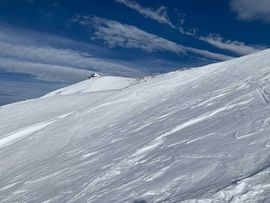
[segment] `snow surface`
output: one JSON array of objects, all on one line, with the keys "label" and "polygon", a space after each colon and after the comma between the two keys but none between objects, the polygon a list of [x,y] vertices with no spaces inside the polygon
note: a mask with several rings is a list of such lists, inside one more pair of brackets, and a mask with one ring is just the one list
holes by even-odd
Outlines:
[{"label": "snow surface", "polygon": [[105,77],[98,77],[89,79],[73,85],[54,91],[49,93],[42,97],[56,96],[59,95],[68,95],[73,94],[94,92],[98,91],[113,90],[117,90],[125,88],[134,83],[136,83],[136,79],[135,79],[120,77],[107,76]]},{"label": "snow surface", "polygon": [[96,202],[100,203],[115,202],[184,202],[188,203],[215,202],[270,202],[270,49],[252,55],[229,61],[189,70],[176,72],[142,80],[112,77],[95,78],[54,92],[40,98],[12,104],[0,107],[0,202],[69,202]]}]

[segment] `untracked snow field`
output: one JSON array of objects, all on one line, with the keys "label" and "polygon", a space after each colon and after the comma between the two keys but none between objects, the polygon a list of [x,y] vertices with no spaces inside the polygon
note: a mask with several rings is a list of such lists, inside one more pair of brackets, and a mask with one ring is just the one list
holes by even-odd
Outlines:
[{"label": "untracked snow field", "polygon": [[40,98],[7,105],[0,107],[0,202],[7,203],[19,202],[40,203],[85,203],[160,202],[211,203],[242,202],[255,203],[270,202],[270,49],[255,54],[225,62],[188,70],[174,72],[155,77],[149,77],[142,80],[116,77],[97,77],[50,93]]}]

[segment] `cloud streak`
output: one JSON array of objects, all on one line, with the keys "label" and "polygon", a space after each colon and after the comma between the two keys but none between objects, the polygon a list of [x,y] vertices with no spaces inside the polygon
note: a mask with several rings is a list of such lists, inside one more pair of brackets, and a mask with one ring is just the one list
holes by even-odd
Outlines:
[{"label": "cloud streak", "polygon": [[128,0],[115,0],[115,1],[124,5],[131,9],[135,10],[136,11],[145,17],[156,21],[162,24],[164,24],[168,25],[173,28],[175,28],[170,19],[168,16],[167,8],[163,6],[160,7],[156,10],[149,8],[147,8],[143,7],[136,2]]},{"label": "cloud streak", "polygon": [[263,47],[255,47],[246,45],[244,42],[235,41],[227,40],[223,38],[219,35],[215,34],[211,34],[206,37],[199,37],[199,39],[208,43],[220,49],[227,50],[235,53],[241,56],[253,53],[260,51],[264,49]]},{"label": "cloud streak", "polygon": [[179,20],[180,24],[179,22],[178,30],[181,34],[189,36],[191,36],[195,37],[197,35],[198,29],[196,28],[191,28],[188,30],[185,29],[185,19],[183,15]]},{"label": "cloud streak", "polygon": [[270,1],[268,0],[262,0],[258,1],[252,0],[231,0],[230,5],[233,12],[237,13],[238,19],[242,20],[247,21],[261,20],[265,22],[270,22]]},{"label": "cloud streak", "polygon": [[106,42],[110,47],[114,47],[135,48],[140,49],[148,52],[165,51],[170,51],[176,53],[184,53],[184,48],[180,45],[157,36],[153,34],[148,33],[134,26],[123,24],[116,21],[108,20],[96,17],[94,17],[89,19],[95,30],[94,33],[95,37],[92,37],[92,39],[97,40],[102,40]]},{"label": "cloud streak", "polygon": [[76,82],[85,79],[87,79],[87,77],[92,71],[85,70],[81,69],[78,69],[66,66],[54,65],[50,64],[46,64],[38,62],[22,61],[23,60],[12,59],[4,57],[0,57],[0,68],[9,72],[19,73],[23,73],[27,74],[32,75],[38,80],[43,80],[49,82],[67,83]]},{"label": "cloud streak", "polygon": [[196,28],[191,28],[187,31],[184,27],[184,23],[185,21],[184,19],[180,19],[180,21],[179,32],[184,35],[190,36],[195,38],[195,39],[203,41],[219,49],[229,51],[240,56],[241,56],[254,53],[262,50],[266,48],[262,46],[254,46],[248,45],[243,42],[224,39],[221,35],[213,33],[214,34],[210,34],[207,36],[200,36],[198,33],[198,29]]},{"label": "cloud streak", "polygon": [[134,26],[123,24],[119,22],[96,17],[80,16],[82,17],[77,16],[77,18],[72,20],[78,22],[82,25],[86,26],[91,29],[93,29],[93,36],[90,38],[93,40],[100,40],[107,44],[108,46],[112,47],[133,48],[142,50],[148,52],[159,52],[157,51],[166,52],[171,52],[179,55],[184,54],[188,52],[208,58],[219,60],[226,60],[232,57],[221,54],[213,53],[209,51],[194,48],[185,46],[171,41],[153,34],[149,33]]},{"label": "cloud streak", "polygon": [[[38,43],[37,39],[30,40],[30,39],[25,40],[12,32],[4,32],[7,30],[3,29],[0,32],[0,45],[1,49],[0,56],[0,69],[7,70],[13,72],[32,74],[37,78],[41,80],[61,82],[66,83],[77,82],[86,78],[92,72],[97,72],[102,75],[109,75],[134,76],[142,75],[142,72],[116,62],[106,59],[92,56],[72,48],[55,47]],[[61,43],[69,44],[68,40],[63,39]],[[49,39],[49,41],[54,41],[53,39]]]},{"label": "cloud streak", "polygon": [[[242,42],[237,41],[225,40],[220,36],[216,34],[211,34],[206,37],[198,35],[198,29],[196,28],[184,29],[185,20],[183,16],[180,20],[179,27],[172,24],[168,16],[167,9],[163,7],[156,11],[151,9],[142,7],[137,3],[133,1],[127,0],[115,0],[115,1],[123,4],[130,8],[135,10],[141,14],[160,23],[166,24],[174,29],[178,29],[179,32],[184,35],[189,36],[208,43],[209,44],[222,50],[228,50],[241,56],[244,55],[253,53],[261,50],[262,48],[249,46]],[[220,60],[226,60],[223,54],[213,53],[209,51],[192,48],[187,48],[181,47],[182,51],[187,51],[208,57],[208,58],[212,58]],[[105,40],[110,46],[114,47],[116,45],[112,43],[116,42],[112,40]],[[97,38],[100,39],[102,34],[96,33],[98,35]],[[159,12],[159,10],[165,10],[163,12]],[[233,0],[236,1],[238,0]]]}]

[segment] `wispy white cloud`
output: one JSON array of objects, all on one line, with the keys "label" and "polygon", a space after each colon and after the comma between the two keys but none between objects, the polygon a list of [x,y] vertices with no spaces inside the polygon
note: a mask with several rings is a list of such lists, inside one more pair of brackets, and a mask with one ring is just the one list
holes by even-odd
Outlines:
[{"label": "wispy white cloud", "polygon": [[[177,26],[173,25],[168,17],[167,9],[163,7],[159,9],[165,11],[161,16],[161,13],[148,8],[144,8],[137,3],[133,1],[127,0],[115,0],[115,1],[123,4],[130,8],[134,9],[143,15],[164,24],[166,24],[173,28],[178,30],[181,34],[193,37],[199,40],[204,41],[208,43],[213,46],[223,50],[228,50],[239,55],[244,55],[260,51],[263,47],[255,46],[249,46],[242,42],[238,41],[226,40],[219,35],[215,34],[211,34],[206,37],[204,36],[199,36],[198,29],[193,27],[188,29],[185,28],[185,15],[179,13],[179,25]],[[216,53],[213,53],[209,51],[192,48],[187,48],[186,50],[182,47],[181,49],[186,51],[187,50],[194,53],[205,56],[209,58],[222,59],[224,60],[224,55]],[[254,1],[248,0],[232,0],[232,8],[238,8],[246,6]],[[114,46],[114,40],[106,40],[110,46]],[[270,6],[267,7],[270,8]],[[99,38],[101,37],[96,37]]]},{"label": "wispy white cloud", "polygon": [[191,28],[187,30],[186,28],[185,30],[185,21],[186,21],[184,17],[183,16],[179,18],[179,26],[177,27],[179,32],[184,35],[191,36],[196,36],[198,31],[198,29],[196,28]]},{"label": "wispy white cloud", "polygon": [[[43,80],[69,83],[79,81],[87,78],[88,74],[94,71],[104,75],[138,76],[142,74],[142,72],[108,59],[95,57],[72,48],[54,47],[53,46],[40,43],[38,39],[42,39],[42,37],[38,38],[28,39],[29,38],[24,39],[24,34],[22,33],[11,31],[5,28],[0,30],[0,45],[1,49],[0,56],[0,69],[8,70],[8,71],[31,74],[37,78]],[[48,37],[48,40],[53,42],[58,41],[58,45],[62,43],[75,45],[71,42],[70,42],[64,38],[56,37],[56,39]],[[34,34],[30,37],[36,36]]]},{"label": "wispy white cloud", "polygon": [[[228,50],[241,56],[244,55],[253,53],[264,49],[264,47],[256,46],[251,46],[247,45],[243,42],[237,41],[227,40],[223,38],[217,34],[209,34],[207,37],[198,35],[198,28],[192,27],[188,29],[185,28],[185,15],[178,13],[179,17],[179,25],[177,26],[173,25],[168,16],[167,8],[162,7],[156,11],[151,9],[142,7],[137,3],[133,1],[127,0],[115,0],[115,1],[123,4],[130,8],[134,9],[143,15],[159,22],[160,23],[166,24],[173,28],[178,30],[181,34],[193,37],[200,40],[208,43],[213,46],[223,50]],[[240,19],[246,20],[263,19],[266,21],[270,20],[270,0],[263,0],[259,4],[252,0],[231,0],[231,6],[233,11],[237,12]],[[208,57],[217,59],[224,58],[222,55],[210,52],[210,51],[195,49],[186,49],[198,54],[206,54]],[[164,10],[164,12],[159,12],[160,10]],[[114,44],[108,44],[113,45]],[[184,50],[184,48],[181,49]]]},{"label": "wispy white cloud", "polygon": [[194,28],[188,29],[190,30],[185,30],[183,26],[179,26],[178,29],[180,33],[188,36],[196,36],[196,34],[198,31],[198,29]]},{"label": "wispy white cloud", "polygon": [[148,52],[163,51],[168,51],[176,53],[183,53],[184,49],[182,46],[170,41],[144,31],[134,26],[119,23],[119,22],[96,17],[91,18],[84,18],[90,20],[91,24],[95,29],[94,34],[95,36],[91,38],[105,41],[110,47],[114,47],[135,48],[140,49]]},{"label": "wispy white cloud", "polygon": [[215,34],[211,34],[206,37],[199,37],[199,39],[208,43],[220,49],[227,50],[235,53],[239,55],[245,55],[257,52],[262,50],[266,48],[262,47],[256,46],[249,46],[247,45],[243,42],[227,40],[220,36],[220,35]]},{"label": "wispy white cloud", "polygon": [[261,20],[266,22],[270,22],[270,1],[268,0],[231,0],[230,4],[232,11],[237,13],[238,17],[238,19],[246,21]]},{"label": "wispy white cloud", "polygon": [[156,10],[149,8],[147,8],[143,7],[136,2],[135,1],[127,0],[115,0],[116,2],[121,3],[130,8],[138,12],[142,15],[147,18],[149,18],[163,24],[166,24],[173,28],[175,27],[168,16],[167,8],[163,6],[160,7]]},{"label": "wispy white cloud", "polygon": [[187,52],[202,56],[208,58],[219,60],[226,60],[232,57],[221,54],[213,53],[209,51],[203,50],[185,46],[171,41],[153,34],[149,33],[134,26],[123,24],[119,22],[96,17],[78,16],[72,20],[76,21],[83,25],[88,27],[94,30],[94,36],[91,37],[91,39],[96,40],[101,40],[109,46],[113,47],[134,48],[143,50],[149,52],[158,52],[156,51],[171,52],[177,54],[184,54]]},{"label": "wispy white cloud", "polygon": [[198,34],[198,29],[196,28],[191,28],[187,30],[185,28],[185,19],[181,17],[180,21],[179,32],[182,34],[193,37],[198,40],[200,40],[206,42],[211,45],[222,50],[226,50],[241,56],[257,52],[262,50],[266,48],[262,46],[252,45],[247,45],[247,44],[243,42],[230,40],[228,39],[224,39],[221,35],[213,33],[214,34],[210,34],[207,36],[202,36]]},{"label": "wispy white cloud", "polygon": [[111,62],[105,59],[97,58],[88,55],[75,50],[49,47],[40,47],[31,45],[31,46],[20,45],[16,44],[16,45],[3,42],[0,42],[0,46],[1,46],[3,50],[0,55],[1,56],[7,58],[13,58],[17,60],[25,61],[34,62],[40,63],[48,65],[54,65],[66,67],[71,67],[77,69],[82,69],[90,71],[94,71],[98,72],[102,74],[107,74],[118,75],[118,74],[135,76],[133,75],[139,72],[131,68]]},{"label": "wispy white cloud", "polygon": [[31,75],[33,75],[36,79],[51,82],[65,83],[66,84],[79,81],[85,79],[87,79],[87,76],[93,71],[90,71],[82,69],[78,69],[67,66],[59,65],[55,65],[38,62],[25,61],[12,58],[2,57],[0,57],[0,68],[9,72],[19,73],[23,73]]},{"label": "wispy white cloud", "polygon": [[221,61],[232,59],[235,58],[227,55],[216,53],[206,50],[199,49],[190,47],[185,47],[185,50],[191,53],[199,55],[203,57],[216,60]]}]

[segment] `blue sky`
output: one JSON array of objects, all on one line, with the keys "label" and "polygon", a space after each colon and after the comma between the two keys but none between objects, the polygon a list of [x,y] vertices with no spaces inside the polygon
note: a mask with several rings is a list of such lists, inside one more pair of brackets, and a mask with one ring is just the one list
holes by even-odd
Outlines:
[{"label": "blue sky", "polygon": [[8,102],[39,96],[51,90],[86,79],[89,74],[94,71],[102,75],[113,75],[134,77],[142,75],[165,73],[183,67],[192,67],[222,61],[256,52],[269,47],[270,43],[270,0],[257,1],[251,0],[185,0],[181,1],[175,0],[168,1],[164,0],[93,0],[89,1],[81,0],[0,0],[0,78],[1,82],[0,93],[0,105]]}]

